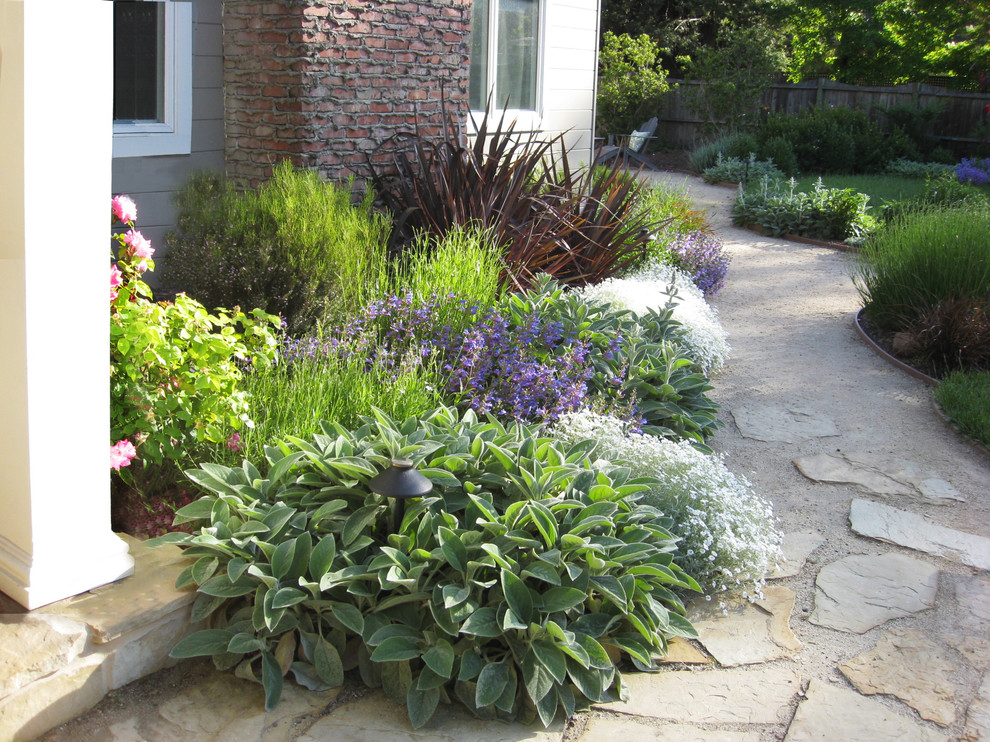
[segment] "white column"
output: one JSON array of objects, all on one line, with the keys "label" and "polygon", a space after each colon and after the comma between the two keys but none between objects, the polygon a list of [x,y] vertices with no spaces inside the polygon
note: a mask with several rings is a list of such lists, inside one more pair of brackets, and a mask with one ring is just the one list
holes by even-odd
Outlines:
[{"label": "white column", "polygon": [[109,476],[108,309],[109,205],[112,133],[112,3],[101,0],[0,0],[0,589],[30,609],[97,587],[130,574],[134,566],[125,544],[110,531]]}]

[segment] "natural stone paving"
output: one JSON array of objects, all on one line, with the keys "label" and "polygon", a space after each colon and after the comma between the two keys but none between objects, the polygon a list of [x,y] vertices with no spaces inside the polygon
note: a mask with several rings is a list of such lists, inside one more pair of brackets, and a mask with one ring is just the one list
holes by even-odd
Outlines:
[{"label": "natural stone paving", "polygon": [[983,680],[976,699],[971,704],[968,709],[964,735],[966,740],[990,740],[990,675],[986,675]]},{"label": "natural stone paving", "polygon": [[771,724],[780,720],[792,698],[801,691],[800,675],[794,670],[775,663],[758,668],[694,671],[675,671],[652,674],[630,674],[624,677],[630,696],[628,701],[598,706],[611,711],[692,724]]},{"label": "natural stone paving", "polygon": [[978,669],[985,670],[990,669],[990,578],[976,576],[958,576],[954,586],[953,597],[961,615],[940,631],[941,637],[965,657],[968,664]]},{"label": "natural stone paving", "polygon": [[852,503],[850,509],[850,521],[852,529],[855,533],[942,557],[981,569],[990,569],[990,539],[948,528],[928,521],[920,515],[867,500],[856,499]]},{"label": "natural stone paving", "polygon": [[768,575],[768,579],[781,579],[795,576],[800,573],[810,555],[826,541],[821,534],[816,532],[797,532],[785,534],[782,540],[781,547],[783,558],[772,572]]},{"label": "natural stone paving", "polygon": [[954,665],[944,649],[920,631],[900,627],[884,634],[874,649],[856,657],[841,665],[840,670],[860,692],[868,695],[879,694],[894,695],[919,712],[922,718],[933,721],[942,726],[948,726],[955,721],[954,699],[957,691],[951,679]]},{"label": "natural stone paving", "polygon": [[859,555],[849,556],[828,565],[821,570],[816,581],[815,609],[809,620],[813,623],[852,633],[862,633],[889,620],[928,609],[934,605],[937,587],[938,569],[925,562],[898,554],[891,553],[878,556]]},{"label": "natural stone paving", "polygon": [[916,499],[928,502],[945,503],[965,500],[964,496],[948,482],[914,463],[902,460],[851,453],[823,454],[794,458],[794,464],[804,476],[819,482],[857,485],[869,493],[880,495],[902,496],[902,499]]},{"label": "natural stone paving", "polygon": [[948,737],[894,712],[884,706],[878,701],[864,697],[854,691],[830,685],[817,679],[811,681],[805,698],[799,706],[785,738],[785,742],[886,742],[947,742]]},{"label": "natural stone paving", "polygon": [[840,433],[831,419],[815,410],[792,407],[787,408],[775,407],[738,407],[732,410],[733,419],[743,436],[766,442],[779,442],[794,443],[815,438],[836,436]]},{"label": "natural stone paving", "polygon": [[665,724],[660,727],[650,726],[637,717],[622,717],[618,718],[594,718],[590,720],[583,734],[579,739],[585,742],[604,742],[614,740],[622,740],[626,742],[760,742],[761,734],[757,731],[736,731],[705,728],[688,724]]},{"label": "natural stone paving", "polygon": [[724,667],[763,663],[791,656],[803,647],[791,630],[789,623],[795,600],[794,592],[784,587],[765,587],[763,598],[751,603],[743,598],[735,600],[723,610],[708,603],[703,610],[698,603],[693,604],[694,610],[688,610],[688,617],[698,631],[699,641],[710,654]]}]

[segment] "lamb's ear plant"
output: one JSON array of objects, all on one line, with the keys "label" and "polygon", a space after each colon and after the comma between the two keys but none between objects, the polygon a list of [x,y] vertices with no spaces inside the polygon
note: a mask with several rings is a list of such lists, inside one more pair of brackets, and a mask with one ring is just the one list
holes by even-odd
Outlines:
[{"label": "lamb's ear plant", "polygon": [[[677,592],[699,588],[672,560],[676,546],[659,511],[639,501],[649,482],[630,478],[629,470],[590,460],[588,445],[561,446],[531,426],[498,424],[442,407],[421,420],[394,421],[378,412],[354,432],[328,422],[311,440],[292,439],[268,449],[265,473],[247,461],[239,469],[207,464],[187,474],[210,494],[177,512],[177,521],[197,525],[195,534],[172,534],[157,541],[182,544],[195,560],[176,581],[198,591],[192,618],[209,626],[179,642],[172,657],[211,656],[217,666],[264,684],[267,709],[278,703],[285,675],[312,689],[340,686],[345,670],[358,668],[364,681],[406,705],[414,728],[427,723],[440,702],[460,701],[481,718],[538,718],[547,726],[561,709],[567,716],[586,703],[616,699],[624,694],[617,663],[624,654],[640,669],[651,669],[672,636],[695,636]],[[409,504],[397,532],[390,532],[391,504],[368,488],[368,481],[395,456],[409,457],[434,484],[434,493]]]}]

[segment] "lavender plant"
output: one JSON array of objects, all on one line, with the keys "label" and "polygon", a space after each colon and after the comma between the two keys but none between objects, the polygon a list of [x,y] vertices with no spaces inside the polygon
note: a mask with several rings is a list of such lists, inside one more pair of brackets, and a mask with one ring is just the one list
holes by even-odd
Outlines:
[{"label": "lavender plant", "polygon": [[986,158],[981,161],[977,158],[963,158],[960,163],[956,165],[955,170],[956,177],[960,183],[969,183],[977,186],[990,184],[990,158]]},{"label": "lavender plant", "polygon": [[694,284],[707,297],[712,296],[723,288],[731,257],[724,252],[724,244],[717,235],[703,231],[696,231],[676,238],[669,246],[673,264],[690,276]]}]

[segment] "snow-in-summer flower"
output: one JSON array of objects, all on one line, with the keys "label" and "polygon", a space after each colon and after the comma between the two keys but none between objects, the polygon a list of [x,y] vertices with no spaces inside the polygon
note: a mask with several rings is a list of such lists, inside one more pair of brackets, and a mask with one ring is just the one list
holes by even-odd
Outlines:
[{"label": "snow-in-summer flower", "polygon": [[672,441],[654,436],[627,432],[629,426],[618,418],[581,411],[563,415],[551,430],[555,437],[570,444],[589,439],[597,443],[592,455],[629,466],[634,477],[647,477],[658,480],[643,500],[673,520],[671,531],[681,539],[676,561],[709,592],[737,591],[752,599],[759,594],[767,572],[779,560],[781,535],[776,527],[771,503],[755,493],[747,480],[730,472],[719,456],[702,453],[684,441]]},{"label": "snow-in-summer flower", "polygon": [[116,264],[112,264],[110,272],[110,301],[114,301],[118,295],[118,287],[123,283],[123,275]]},{"label": "snow-in-summer flower", "polygon": [[121,467],[125,467],[129,466],[131,461],[136,455],[136,451],[134,445],[128,439],[124,439],[110,447],[110,465],[112,469],[119,471]]},{"label": "snow-in-summer flower", "polygon": [[137,217],[137,213],[136,206],[133,200],[126,196],[118,195],[112,199],[112,213],[120,222],[129,223],[136,221]]},{"label": "snow-in-summer flower", "polygon": [[637,314],[644,314],[651,309],[661,311],[672,298],[669,292],[672,285],[675,292],[672,318],[682,325],[684,348],[699,364],[706,375],[711,376],[723,367],[731,351],[727,336],[718,319],[716,311],[706,302],[703,294],[687,274],[668,264],[657,262],[646,265],[628,278],[613,278],[582,289],[582,295],[588,300],[610,304],[616,309],[629,310]]}]

